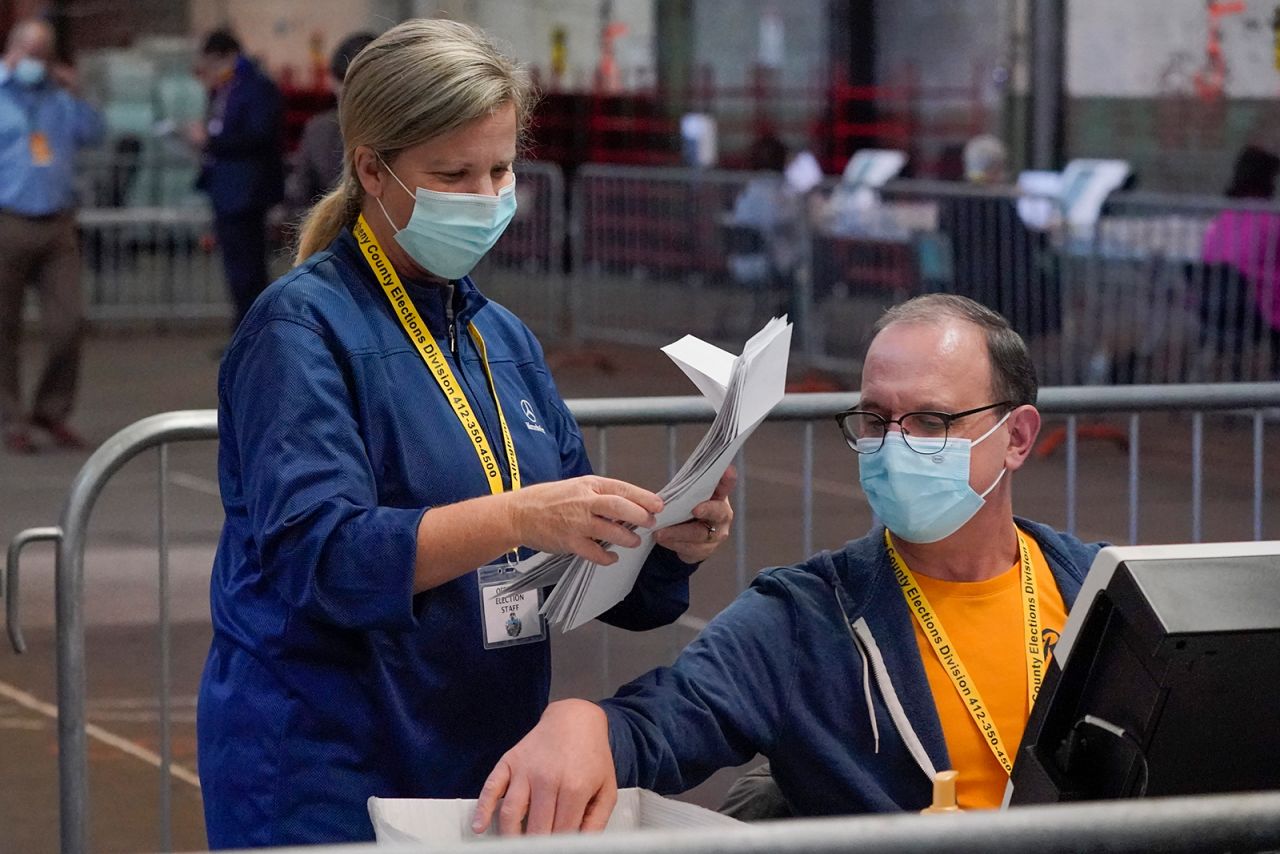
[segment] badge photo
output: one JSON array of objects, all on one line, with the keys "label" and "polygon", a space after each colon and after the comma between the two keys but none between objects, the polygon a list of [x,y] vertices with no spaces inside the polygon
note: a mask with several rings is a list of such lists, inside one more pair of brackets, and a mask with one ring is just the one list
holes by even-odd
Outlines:
[{"label": "badge photo", "polygon": [[519,593],[504,593],[505,588],[517,575],[506,565],[483,566],[477,573],[483,620],[483,645],[486,650],[541,641],[546,637],[545,620],[539,612],[542,604],[541,590],[531,590]]}]

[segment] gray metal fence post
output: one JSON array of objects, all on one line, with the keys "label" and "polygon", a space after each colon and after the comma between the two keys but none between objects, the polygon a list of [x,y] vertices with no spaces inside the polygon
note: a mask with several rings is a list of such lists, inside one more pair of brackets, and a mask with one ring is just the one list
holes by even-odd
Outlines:
[{"label": "gray metal fence post", "polygon": [[747,587],[747,519],[748,515],[747,500],[747,477],[745,448],[738,451],[735,463],[738,478],[735,489],[734,512],[735,568],[738,593]]},{"label": "gray metal fence post", "polygon": [[59,527],[43,527],[24,530],[14,537],[8,548],[7,566],[3,584],[0,588],[6,599],[6,623],[8,636],[15,652],[20,654],[26,652],[26,644],[21,629],[20,606],[20,578],[19,561],[22,550],[30,543],[43,541],[58,542],[63,535]]},{"label": "gray metal fence post", "polygon": [[158,448],[158,591],[159,633],[159,677],[160,779],[161,851],[172,851],[172,829],[171,812],[172,806],[170,769],[172,760],[171,749],[171,714],[170,703],[171,687],[170,598],[170,575],[168,541],[168,507],[167,486],[169,445],[161,444]]},{"label": "gray metal fence post", "polygon": [[807,556],[813,553],[814,531],[814,496],[813,472],[814,466],[814,422],[805,422],[802,449],[802,524],[803,528],[802,539],[803,556]]},{"label": "gray metal fence post", "polygon": [[1066,435],[1066,487],[1065,491],[1066,509],[1066,521],[1065,528],[1067,533],[1074,534],[1076,530],[1078,459],[1078,429],[1077,419],[1074,415],[1067,418]]},{"label": "gray metal fence post", "polygon": [[1135,413],[1130,416],[1128,435],[1129,447],[1129,461],[1128,507],[1129,513],[1128,540],[1130,544],[1137,544],[1139,524],[1139,493],[1140,485],[1139,464],[1140,416]]},{"label": "gray metal fence post", "polygon": [[1192,493],[1191,542],[1196,543],[1201,542],[1202,532],[1203,496],[1203,413],[1195,411],[1192,415],[1192,474],[1191,483]]},{"label": "gray metal fence post", "polygon": [[582,224],[585,216],[586,192],[586,182],[590,179],[589,166],[581,168],[574,177],[569,190],[569,209],[567,227],[569,246],[570,267],[565,276],[563,307],[562,335],[572,347],[581,344],[582,326],[581,284],[586,277],[585,265],[585,230]]},{"label": "gray metal fence post", "polygon": [[571,307],[568,301],[569,282],[566,261],[566,252],[569,248],[565,243],[569,239],[566,212],[567,199],[563,172],[559,166],[554,164],[545,164],[548,178],[548,194],[550,198],[549,239],[549,251],[553,254],[549,260],[549,271],[558,282],[560,289],[559,299],[561,310],[565,313],[559,324],[553,323],[555,311],[548,310],[548,328],[567,330],[572,335],[573,319],[569,312]]},{"label": "gray metal fence post", "polygon": [[1252,421],[1253,439],[1253,520],[1252,531],[1254,540],[1263,540],[1263,518],[1262,509],[1264,493],[1263,488],[1263,459],[1264,420],[1262,411],[1255,411]]},{"label": "gray metal fence post", "polygon": [[186,411],[153,416],[120,430],[91,455],[73,481],[62,515],[62,538],[58,541],[55,588],[57,634],[58,753],[61,850],[65,854],[86,854],[89,813],[85,696],[86,679],[83,605],[85,539],[92,509],[105,484],[131,457],[161,442],[217,438],[216,411]]}]

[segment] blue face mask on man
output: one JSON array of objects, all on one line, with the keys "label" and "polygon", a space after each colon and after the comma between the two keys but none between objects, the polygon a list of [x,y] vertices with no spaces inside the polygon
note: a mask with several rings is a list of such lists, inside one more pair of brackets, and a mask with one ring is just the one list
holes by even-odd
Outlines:
[{"label": "blue face mask on man", "polygon": [[15,62],[12,72],[14,79],[22,85],[33,87],[44,81],[46,74],[46,66],[44,62],[30,57],[22,57]]},{"label": "blue face mask on man", "polygon": [[880,451],[870,452],[881,441],[879,437],[858,440],[868,444],[859,459],[860,482],[872,510],[892,533],[910,543],[926,544],[945,539],[966,524],[985,504],[985,497],[999,484],[1005,473],[1004,468],[991,485],[979,495],[969,484],[971,450],[1006,422],[1010,412],[976,440],[952,437],[942,439],[912,438],[910,448],[899,431],[886,432]]},{"label": "blue face mask on man", "polygon": [[378,203],[391,226],[396,229],[395,239],[414,261],[430,272],[451,280],[462,278],[473,269],[498,240],[513,217],[517,207],[513,180],[494,196],[465,193],[447,193],[418,188],[415,194],[387,166],[388,171],[407,193],[416,199],[409,223],[402,229],[397,228],[379,198]]}]

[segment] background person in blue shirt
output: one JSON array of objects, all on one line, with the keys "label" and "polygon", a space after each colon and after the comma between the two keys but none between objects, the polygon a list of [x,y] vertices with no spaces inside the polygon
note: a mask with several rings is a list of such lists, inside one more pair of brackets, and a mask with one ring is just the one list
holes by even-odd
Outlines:
[{"label": "background person in blue shirt", "polygon": [[284,178],[281,92],[257,65],[242,55],[240,43],[226,30],[217,30],[207,35],[195,70],[210,93],[206,122],[188,128],[188,141],[202,152],[202,167],[197,186],[208,194],[214,213],[214,229],[234,307],[234,322],[237,326],[255,299],[269,283],[267,221],[268,211],[284,199]]},{"label": "background person in blue shirt", "polygon": [[[533,100],[526,74],[476,30],[454,21],[405,21],[377,39],[352,60],[341,96],[344,176],[302,225],[297,268],[267,288],[241,323],[226,352],[219,382],[220,482],[226,517],[210,585],[214,632],[197,705],[199,765],[210,846],[217,848],[372,840],[367,797],[476,797],[489,767],[536,722],[549,697],[550,651],[537,593],[502,595],[508,559],[519,548],[575,553],[606,565],[616,559],[602,544],[637,545],[632,526],[653,526],[662,501],[644,488],[592,475],[581,434],[551,379],[540,346],[522,321],[481,294],[467,274],[498,238],[514,211],[514,158]],[[602,619],[638,631],[673,621],[688,605],[688,576],[729,534],[728,477],[690,522],[664,529],[632,592]]]},{"label": "background person in blue shirt", "polygon": [[[77,149],[100,142],[104,129],[97,111],[76,95],[77,79],[73,69],[54,63],[54,34],[47,22],[32,19],[18,22],[9,33],[5,55],[0,67],[0,352],[0,422],[8,451],[30,454],[38,450],[27,425],[39,426],[61,447],[82,447],[83,441],[66,423],[73,406],[78,378],[83,321],[77,229],[75,219],[74,161]],[[29,419],[25,416],[21,392],[19,359],[23,304],[27,286],[35,286],[41,300],[41,318],[48,345],[48,357],[38,385]]]}]

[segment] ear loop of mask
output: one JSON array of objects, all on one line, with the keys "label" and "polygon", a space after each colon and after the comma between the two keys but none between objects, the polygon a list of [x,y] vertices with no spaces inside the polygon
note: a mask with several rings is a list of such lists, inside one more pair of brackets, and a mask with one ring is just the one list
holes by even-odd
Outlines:
[{"label": "ear loop of mask", "polygon": [[971,446],[976,446],[987,438],[1006,422],[1013,413],[1010,411],[998,421],[991,428],[978,438],[972,441]]},{"label": "ear loop of mask", "polygon": [[[407,186],[401,181],[379,153],[375,152],[375,156],[388,172],[405,191],[407,193],[416,200],[415,194],[409,190]],[[397,235],[404,229],[398,228],[391,218],[380,197],[375,198],[388,223]]]},{"label": "ear loop of mask", "polygon": [[[1008,420],[1013,411],[1010,411],[978,439],[972,441],[971,448],[983,441],[987,438]],[[1000,483],[1007,472],[1007,468],[1002,466],[1001,472],[988,488],[978,495],[979,497],[985,499]]]}]

